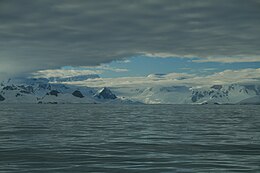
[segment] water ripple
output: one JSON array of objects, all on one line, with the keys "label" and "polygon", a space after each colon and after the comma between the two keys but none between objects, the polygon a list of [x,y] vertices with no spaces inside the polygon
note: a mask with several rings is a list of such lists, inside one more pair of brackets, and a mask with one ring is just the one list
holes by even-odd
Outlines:
[{"label": "water ripple", "polygon": [[135,106],[91,105],[35,105],[25,104],[23,105],[1,105],[0,116],[0,172],[102,172],[147,172],[151,173],[156,172],[168,173],[175,172],[260,172],[260,127],[259,106],[239,106],[231,105],[223,106],[215,105],[207,106],[173,105],[141,105]]}]

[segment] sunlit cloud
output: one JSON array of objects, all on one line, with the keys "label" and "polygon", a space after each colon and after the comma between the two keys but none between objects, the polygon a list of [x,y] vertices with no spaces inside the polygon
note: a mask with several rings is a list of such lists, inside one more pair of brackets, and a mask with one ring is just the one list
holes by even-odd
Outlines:
[{"label": "sunlit cloud", "polygon": [[197,56],[189,54],[185,55],[175,54],[171,53],[157,52],[140,52],[139,54],[143,56],[155,58],[194,58]]},{"label": "sunlit cloud", "polygon": [[105,70],[119,73],[120,72],[128,72],[128,69],[124,68],[119,68],[113,67],[108,64],[101,64],[103,65],[95,66],[83,66],[80,68],[93,69],[100,70],[104,71]]},{"label": "sunlit cloud", "polygon": [[260,68],[256,69],[252,69],[232,70],[227,70],[209,75],[205,76],[197,75],[182,73],[171,73],[163,75],[157,74],[152,74],[147,76],[139,77],[130,77],[108,78],[104,78],[92,79],[85,81],[71,82],[70,84],[87,86],[96,87],[102,87],[106,86],[111,87],[144,87],[160,85],[161,86],[184,85],[192,87],[205,86],[210,86],[216,84],[227,84],[240,83],[253,84],[260,83]]},{"label": "sunlit cloud", "polygon": [[128,69],[122,68],[118,68],[112,67],[108,65],[102,64],[104,65],[97,66],[93,68],[97,69],[106,70],[115,72],[119,73],[120,72],[128,72]]},{"label": "sunlit cloud", "polygon": [[51,78],[55,77],[60,78],[65,78],[77,76],[88,75],[94,75],[103,73],[103,71],[99,70],[93,70],[71,69],[50,69],[48,70],[41,70],[36,72],[32,74],[34,76],[32,77],[41,78]]},{"label": "sunlit cloud", "polygon": [[157,58],[184,58],[193,59],[190,61],[199,63],[208,62],[212,62],[229,63],[254,62],[260,62],[260,54],[259,56],[245,55],[227,56],[203,56],[199,57],[195,55],[181,55],[169,53],[157,53],[141,52],[140,55],[148,57]]},{"label": "sunlit cloud", "polygon": [[124,64],[128,63],[131,63],[131,60],[127,59],[119,62],[122,63],[126,63]]},{"label": "sunlit cloud", "polygon": [[226,57],[212,57],[202,58],[194,60],[191,61],[201,63],[206,62],[212,62],[229,63],[233,63],[250,62],[260,62],[260,55],[258,56],[242,56]]}]

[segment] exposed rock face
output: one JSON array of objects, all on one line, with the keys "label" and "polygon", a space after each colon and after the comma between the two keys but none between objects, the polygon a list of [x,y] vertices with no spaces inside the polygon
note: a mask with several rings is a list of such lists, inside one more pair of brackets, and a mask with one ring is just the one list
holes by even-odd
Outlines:
[{"label": "exposed rock face", "polygon": [[85,96],[78,90],[75,91],[71,94],[76,97],[83,98]]},{"label": "exposed rock face", "polygon": [[22,85],[18,86],[20,89],[20,91],[21,93],[30,94],[34,92],[34,90],[32,86],[27,86]]},{"label": "exposed rock face", "polygon": [[40,82],[39,87],[39,89],[46,89],[51,90],[51,86],[52,85],[43,83],[41,84]]},{"label": "exposed rock face", "polygon": [[49,93],[49,95],[53,95],[57,97],[60,92],[59,92],[56,90],[51,90]]},{"label": "exposed rock face", "polygon": [[222,85],[213,85],[211,88],[219,90],[222,88]]},{"label": "exposed rock face", "polygon": [[204,97],[205,96],[201,93],[197,91],[192,93],[192,97],[191,98],[192,102],[195,102]]},{"label": "exposed rock face", "polygon": [[260,86],[254,85],[245,85],[245,87],[247,90],[251,90],[255,91],[256,95],[260,95]]},{"label": "exposed rock face", "polygon": [[13,86],[7,86],[3,87],[3,90],[17,90],[17,87]]},{"label": "exposed rock face", "polygon": [[111,92],[111,90],[105,87],[106,88],[101,89],[96,95],[95,97],[99,98],[100,99],[116,99],[117,98],[116,95]]},{"label": "exposed rock face", "polygon": [[3,87],[3,89],[1,90],[12,91],[17,90],[21,93],[30,94],[34,92],[33,87],[31,86],[17,85],[18,86],[11,85],[10,85]]},{"label": "exposed rock face", "polygon": [[16,97],[22,96],[20,93],[18,93],[17,92]]},{"label": "exposed rock face", "polygon": [[0,97],[0,101],[4,101],[5,99],[1,94]]}]

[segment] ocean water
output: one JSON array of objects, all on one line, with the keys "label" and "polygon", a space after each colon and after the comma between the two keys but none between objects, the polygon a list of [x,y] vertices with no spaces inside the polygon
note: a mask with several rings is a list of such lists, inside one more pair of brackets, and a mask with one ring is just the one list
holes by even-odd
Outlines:
[{"label": "ocean water", "polygon": [[82,104],[60,105],[40,105],[28,104],[16,105],[0,104],[0,171],[5,173],[12,172],[40,172],[44,173],[53,172],[91,172],[124,173],[133,172],[142,173],[207,172],[260,172],[260,106],[210,105],[133,105],[127,106],[123,105],[94,105]]}]

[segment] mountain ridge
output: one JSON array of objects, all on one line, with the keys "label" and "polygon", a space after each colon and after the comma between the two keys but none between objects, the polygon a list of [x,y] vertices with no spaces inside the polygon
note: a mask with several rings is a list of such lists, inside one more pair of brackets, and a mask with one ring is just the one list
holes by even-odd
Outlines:
[{"label": "mountain ridge", "polygon": [[156,86],[129,88],[116,88],[111,90],[120,96],[126,96],[131,99],[135,101],[142,101],[147,104],[215,104],[239,104],[240,101],[254,97],[260,95],[260,86],[258,85],[231,84],[227,85],[215,85],[200,87],[191,87],[183,85],[161,86]]},{"label": "mountain ridge", "polygon": [[260,85],[237,84],[215,85],[200,87],[191,87],[183,85],[138,87],[120,88],[109,88],[105,87],[101,88],[95,88],[71,85],[67,84],[49,82],[50,80],[43,78],[31,78],[21,79],[17,79],[10,79],[1,83],[0,86],[0,102],[3,103],[106,103],[131,104],[135,103],[154,104],[229,104],[260,104],[260,89]]},{"label": "mountain ridge", "polygon": [[[95,104],[102,103],[118,103],[123,104],[128,103],[126,104],[134,103],[129,100],[115,96],[109,88],[105,87],[106,93],[111,97],[101,98],[96,96],[101,94],[96,88],[85,87],[69,85],[57,83],[50,83],[48,79],[40,78],[32,78],[28,79],[13,79],[15,80],[10,79],[1,83],[0,88],[0,103],[37,103],[42,104],[47,103],[51,104],[62,103],[91,103]],[[101,96],[106,96],[104,94]]]}]

